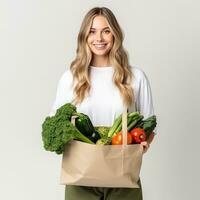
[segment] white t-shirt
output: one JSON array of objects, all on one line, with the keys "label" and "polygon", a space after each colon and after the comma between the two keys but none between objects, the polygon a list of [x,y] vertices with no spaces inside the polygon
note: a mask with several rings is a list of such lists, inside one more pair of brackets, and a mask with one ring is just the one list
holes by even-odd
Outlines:
[{"label": "white t-shirt", "polygon": [[[79,111],[89,116],[90,119],[94,126],[111,126],[113,123],[116,117],[120,115],[124,110],[122,99],[120,93],[118,89],[115,85],[112,80],[114,69],[112,66],[104,67],[100,67],[90,66],[91,70],[91,88],[89,96],[85,98],[81,104],[76,105],[78,113]],[[138,67],[134,66],[130,66],[135,78],[133,80],[132,85],[134,89],[135,98],[135,105],[133,104],[129,109],[128,107],[129,112],[138,111],[143,115],[145,119],[150,116],[154,115],[154,110],[153,105],[152,94],[149,81],[146,75],[143,70]],[[72,101],[73,97],[73,91],[72,82],[73,78],[70,69],[67,69],[63,74],[60,79],[57,86],[57,94],[50,113],[49,116],[53,116],[58,108],[63,105]],[[155,131],[156,135],[156,129]]]}]

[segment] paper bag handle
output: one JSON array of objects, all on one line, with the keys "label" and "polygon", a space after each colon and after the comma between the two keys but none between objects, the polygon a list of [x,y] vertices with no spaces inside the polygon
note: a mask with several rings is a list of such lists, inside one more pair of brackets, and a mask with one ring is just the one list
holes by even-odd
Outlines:
[{"label": "paper bag handle", "polygon": [[122,145],[125,146],[127,145],[127,108],[125,105],[124,112],[122,114]]}]

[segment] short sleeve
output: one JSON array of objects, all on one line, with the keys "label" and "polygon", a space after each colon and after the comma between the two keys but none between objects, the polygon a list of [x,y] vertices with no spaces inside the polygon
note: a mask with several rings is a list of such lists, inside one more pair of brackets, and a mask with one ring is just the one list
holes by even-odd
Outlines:
[{"label": "short sleeve", "polygon": [[[144,71],[140,70],[142,69],[137,69],[137,73],[136,73],[138,81],[137,93],[136,98],[135,107],[136,105],[136,111],[140,112],[144,117],[144,119],[145,119],[153,115],[154,115],[154,108],[153,103],[152,92],[149,80],[147,76]],[[155,127],[154,132],[156,135],[157,133],[157,131]]]},{"label": "short sleeve", "polygon": [[56,96],[52,106],[51,110],[49,114],[49,116],[51,116],[55,115],[57,109],[66,103],[71,102],[72,96],[72,84],[71,86],[72,81],[72,77],[69,71],[70,70],[68,70],[64,72],[59,80],[57,85]]}]

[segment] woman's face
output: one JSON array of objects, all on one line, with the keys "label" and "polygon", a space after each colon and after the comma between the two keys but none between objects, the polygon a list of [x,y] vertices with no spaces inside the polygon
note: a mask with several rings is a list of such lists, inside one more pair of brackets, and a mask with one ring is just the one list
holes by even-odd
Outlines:
[{"label": "woman's face", "polygon": [[113,35],[110,30],[108,22],[106,18],[102,16],[96,16],[93,20],[92,26],[91,26],[89,34],[87,39],[87,43],[92,53],[97,56],[106,56],[111,49],[113,45]]}]

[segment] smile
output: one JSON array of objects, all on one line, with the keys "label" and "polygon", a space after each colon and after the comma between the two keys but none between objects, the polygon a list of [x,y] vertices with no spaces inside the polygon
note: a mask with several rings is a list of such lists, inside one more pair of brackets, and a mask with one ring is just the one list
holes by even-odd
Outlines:
[{"label": "smile", "polygon": [[107,44],[94,44],[95,48],[98,49],[104,49]]}]

